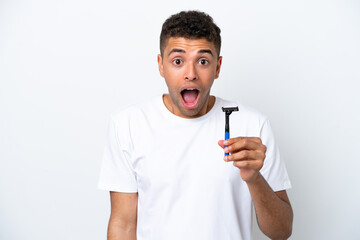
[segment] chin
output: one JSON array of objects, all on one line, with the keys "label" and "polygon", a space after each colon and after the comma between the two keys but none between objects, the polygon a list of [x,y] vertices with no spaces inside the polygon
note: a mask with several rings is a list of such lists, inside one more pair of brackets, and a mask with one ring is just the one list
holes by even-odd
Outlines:
[{"label": "chin", "polygon": [[187,108],[183,105],[181,99],[177,104],[179,105],[177,105],[181,113],[186,116],[190,118],[192,118],[197,117],[200,113],[204,106],[204,102],[206,102],[206,101],[199,99],[199,101],[195,107],[191,108]]},{"label": "chin", "polygon": [[190,118],[196,117],[199,113],[200,111],[197,109],[181,109],[182,114]]}]

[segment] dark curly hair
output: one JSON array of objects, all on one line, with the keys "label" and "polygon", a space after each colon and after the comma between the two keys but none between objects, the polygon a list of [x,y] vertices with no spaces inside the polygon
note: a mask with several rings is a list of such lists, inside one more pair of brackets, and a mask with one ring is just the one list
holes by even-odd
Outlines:
[{"label": "dark curly hair", "polygon": [[220,56],[221,40],[220,32],[221,32],[220,28],[215,24],[211,16],[203,12],[197,11],[183,11],[169,17],[163,24],[162,29],[160,36],[160,51],[162,56],[166,45],[169,38],[174,37],[183,37],[189,39],[199,39],[204,38],[208,41],[214,43],[218,56]]}]

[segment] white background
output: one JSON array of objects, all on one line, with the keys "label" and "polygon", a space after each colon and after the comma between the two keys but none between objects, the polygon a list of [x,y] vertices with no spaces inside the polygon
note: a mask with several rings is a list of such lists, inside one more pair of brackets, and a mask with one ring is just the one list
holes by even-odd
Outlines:
[{"label": "white background", "polygon": [[[213,1],[157,1],[73,0],[51,1],[47,0],[13,1],[0,0],[0,239],[40,240],[105,239],[109,208],[109,194],[96,188],[109,115],[118,108],[166,92],[165,82],[158,74],[156,60],[161,25],[168,16],[181,10],[199,9],[209,13],[222,30],[223,48],[223,66],[220,77],[213,86],[213,94],[227,99],[240,100],[246,105],[256,108],[269,116],[293,185],[289,193],[295,215],[292,239],[359,239],[360,189],[359,158],[360,108],[359,85],[360,73],[360,2],[355,0],[289,0]],[[265,239],[255,228],[255,239]]]}]

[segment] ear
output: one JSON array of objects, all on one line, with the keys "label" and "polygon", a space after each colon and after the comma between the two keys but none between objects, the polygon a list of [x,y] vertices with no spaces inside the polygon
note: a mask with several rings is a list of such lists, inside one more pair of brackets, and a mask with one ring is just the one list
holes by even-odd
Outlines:
[{"label": "ear", "polygon": [[159,71],[161,76],[164,77],[163,70],[163,60],[161,54],[158,54],[157,58]]},{"label": "ear", "polygon": [[219,56],[217,62],[216,70],[216,74],[215,78],[216,80],[219,76],[220,71],[222,63],[222,56]]}]

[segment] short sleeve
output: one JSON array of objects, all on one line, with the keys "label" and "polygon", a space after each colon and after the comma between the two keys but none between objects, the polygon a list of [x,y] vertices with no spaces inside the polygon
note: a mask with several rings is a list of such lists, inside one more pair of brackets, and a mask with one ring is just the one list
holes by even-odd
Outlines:
[{"label": "short sleeve", "polygon": [[125,192],[129,193],[133,192],[137,192],[137,186],[136,175],[132,166],[131,161],[131,153],[129,145],[130,137],[128,133],[128,128],[126,131],[126,126],[122,126],[124,130],[119,129],[119,122],[113,116],[109,122],[108,135],[107,142],[104,151],[98,186],[99,189],[118,192]]},{"label": "short sleeve", "polygon": [[273,132],[271,128],[269,120],[266,120],[262,126],[260,136],[264,145],[267,147],[266,153],[266,157],[264,161],[264,165],[260,171],[263,176],[267,181],[270,186],[274,191],[278,191],[285,190],[291,188],[291,185],[284,162],[281,161],[279,150],[277,145],[275,141]]}]

